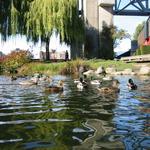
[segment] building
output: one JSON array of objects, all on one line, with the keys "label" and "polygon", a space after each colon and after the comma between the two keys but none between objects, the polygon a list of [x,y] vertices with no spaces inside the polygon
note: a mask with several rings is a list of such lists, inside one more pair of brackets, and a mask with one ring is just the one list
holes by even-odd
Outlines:
[{"label": "building", "polygon": [[[57,52],[57,51],[53,49],[53,50],[50,51],[50,60],[65,60],[65,51]],[[40,51],[40,60],[43,60],[41,61],[46,60],[46,53],[42,51]]]},{"label": "building", "polygon": [[143,45],[150,45],[150,16],[144,24],[143,28],[138,37],[138,45],[139,47]]}]

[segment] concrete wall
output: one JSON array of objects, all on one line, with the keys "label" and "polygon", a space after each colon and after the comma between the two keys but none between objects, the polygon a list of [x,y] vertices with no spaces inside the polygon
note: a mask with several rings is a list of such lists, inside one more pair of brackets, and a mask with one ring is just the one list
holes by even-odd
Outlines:
[{"label": "concrete wall", "polygon": [[99,29],[100,33],[102,30],[102,26],[105,24],[108,26],[113,25],[113,10],[112,6],[105,6],[103,7],[99,6]]},{"label": "concrete wall", "polygon": [[75,58],[79,56],[81,52],[81,51],[84,51],[84,55],[85,57],[90,58],[99,58],[99,57],[100,37],[99,37],[101,30],[102,32],[102,27],[104,24],[108,26],[112,25],[113,23],[113,5],[115,2],[115,0],[81,0],[82,2],[80,3],[84,5],[82,6],[83,10],[83,17],[85,21],[86,25],[86,41],[84,45],[84,49],[85,50],[81,50],[83,46],[79,46],[79,42],[78,44],[76,43],[72,44],[71,49],[71,58]]},{"label": "concrete wall", "polygon": [[91,58],[96,57],[97,57],[97,52],[99,45],[99,28],[98,11],[98,4],[97,0],[84,0],[84,17],[86,24],[86,35],[85,52],[85,57]]},{"label": "concrete wall", "polygon": [[83,0],[84,2],[83,1],[84,7],[83,5],[84,13],[84,18],[86,22],[87,27],[86,30],[86,38],[85,49],[86,57],[91,58],[95,57],[98,58],[99,58],[99,51],[100,43],[100,39],[99,35],[102,30],[102,28],[104,24],[108,26],[112,25],[113,23],[113,5],[115,1],[113,0],[110,1],[106,0]]}]

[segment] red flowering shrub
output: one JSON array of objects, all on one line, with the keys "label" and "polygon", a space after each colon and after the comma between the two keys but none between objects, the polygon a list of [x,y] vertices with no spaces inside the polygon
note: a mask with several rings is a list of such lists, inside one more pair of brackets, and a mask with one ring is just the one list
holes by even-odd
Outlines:
[{"label": "red flowering shrub", "polygon": [[32,57],[32,55],[29,51],[21,50],[17,50],[13,51],[9,54],[5,56],[2,62],[3,66],[5,69],[6,70],[10,72],[17,69],[17,68],[22,66],[24,64],[30,61]]}]

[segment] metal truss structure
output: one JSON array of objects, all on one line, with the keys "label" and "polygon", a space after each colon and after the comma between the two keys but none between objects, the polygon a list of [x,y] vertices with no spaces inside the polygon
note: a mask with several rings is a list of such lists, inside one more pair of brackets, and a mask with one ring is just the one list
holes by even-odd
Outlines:
[{"label": "metal truss structure", "polygon": [[114,13],[114,15],[121,15],[136,16],[150,16],[150,8],[149,6],[150,0],[115,0]]}]

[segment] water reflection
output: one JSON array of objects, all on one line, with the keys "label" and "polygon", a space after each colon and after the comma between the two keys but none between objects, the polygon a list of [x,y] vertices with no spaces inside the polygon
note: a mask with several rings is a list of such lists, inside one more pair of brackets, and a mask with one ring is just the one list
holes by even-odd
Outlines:
[{"label": "water reflection", "polygon": [[31,149],[54,149],[58,150],[83,149],[126,149],[130,150],[135,149],[148,149],[150,144],[150,127],[149,116],[150,118],[149,103],[150,95],[147,88],[149,86],[150,80],[137,77],[133,78],[139,87],[137,91],[128,91],[126,84],[129,78],[128,76],[120,76],[116,77],[120,82],[120,93],[114,96],[110,95],[105,95],[99,94],[95,87],[92,86],[82,91],[78,91],[71,78],[70,77],[58,76],[54,77],[54,80],[64,79],[65,83],[64,92],[53,94],[45,93],[42,86],[24,86],[18,85],[19,80],[11,82],[8,77],[0,76],[0,133],[0,141],[1,149],[9,150]]}]

